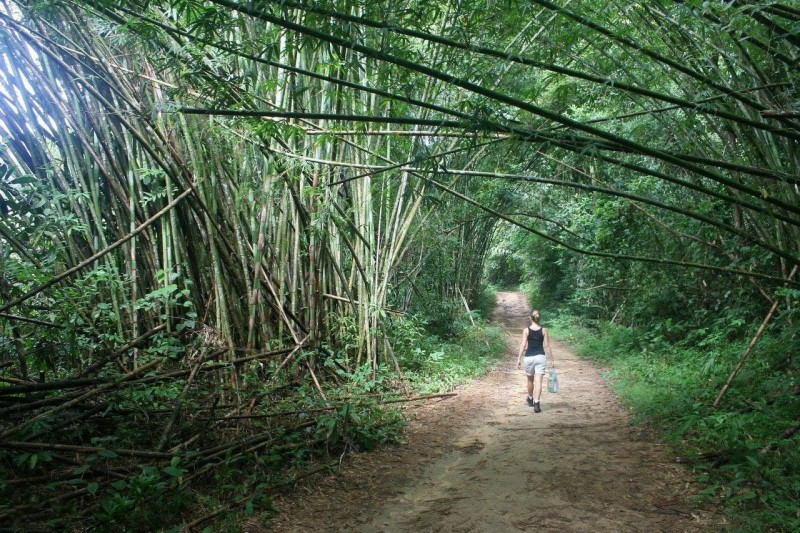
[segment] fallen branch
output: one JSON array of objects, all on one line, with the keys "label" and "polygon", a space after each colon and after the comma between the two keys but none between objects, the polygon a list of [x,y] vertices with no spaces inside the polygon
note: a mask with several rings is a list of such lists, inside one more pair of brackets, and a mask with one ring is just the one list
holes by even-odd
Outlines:
[{"label": "fallen branch", "polygon": [[[35,516],[49,516],[52,511],[49,505],[55,503],[75,498],[88,494],[88,490],[85,486],[71,492],[57,495],[48,499],[35,503],[25,504],[5,510],[0,517],[11,517],[24,514],[29,521]],[[26,512],[33,509],[39,510],[43,508],[47,510],[35,515],[30,515]],[[15,529],[10,529],[7,531],[15,531]],[[24,530],[28,530],[26,527]]]},{"label": "fallen branch", "polygon": [[14,404],[0,409],[0,417],[4,417],[7,415],[14,413],[34,410],[43,407],[59,404],[74,398],[78,397],[78,393],[71,395],[65,395],[61,397],[47,398],[39,400],[30,401],[26,398],[12,397],[0,397],[0,401],[9,402],[14,402]]},{"label": "fallen branch", "polygon": [[49,382],[25,382],[25,384],[21,384],[0,388],[0,396],[56,390],[60,390],[72,388],[77,388],[95,385],[107,382],[109,378],[85,378],[83,379],[68,379]]},{"label": "fallen branch", "polygon": [[52,436],[58,432],[80,421],[91,417],[106,410],[108,406],[103,404],[99,404],[92,408],[87,410],[76,416],[71,417],[66,420],[62,420],[60,424],[57,424],[41,430],[27,437],[31,440],[39,438],[43,435],[48,434]]},{"label": "fallen branch", "polygon": [[[457,288],[458,293],[460,296],[466,311],[466,313],[470,321],[473,328],[475,327],[475,322],[472,316],[472,314],[467,301],[460,288]],[[483,338],[484,342],[487,348],[489,348],[489,342],[484,331]]]},{"label": "fallen branch", "polygon": [[[274,412],[270,413],[243,415],[230,415],[218,417],[213,417],[195,418],[199,421],[218,421],[248,419],[259,419],[293,415],[298,414],[306,414],[318,412],[329,411],[337,408],[337,405],[331,405],[329,406],[316,408]],[[407,402],[418,401],[437,398],[443,398],[457,396],[457,393],[444,393],[405,398],[385,400],[377,403],[383,404]],[[328,401],[337,404],[341,402],[349,400],[363,398],[360,396],[350,396],[346,397],[330,399]],[[369,397],[369,394],[362,397]]]},{"label": "fallen branch", "polygon": [[62,451],[74,453],[85,454],[93,453],[97,454],[110,452],[120,456],[147,458],[165,459],[170,460],[175,455],[167,453],[145,450],[117,449],[110,449],[87,446],[68,445],[39,442],[7,441],[0,441],[0,448],[16,449],[23,450],[39,450]]},{"label": "fallen branch", "polygon": [[[110,378],[84,378],[84,376],[100,369],[107,364],[111,359],[97,362],[85,368],[85,369],[69,378],[55,381],[36,383],[27,383],[0,389],[0,396],[21,393],[38,392],[76,388],[95,385],[108,382]],[[120,355],[139,344],[145,340],[166,328],[166,324],[162,324],[120,347],[112,352],[112,358]]]},{"label": "fallen branch", "polygon": [[442,394],[436,394],[420,396],[409,398],[390,400],[380,402],[384,404],[408,402],[424,400],[436,398],[444,398],[457,396],[457,393],[444,393]]},{"label": "fallen branch", "polygon": [[[16,378],[6,377],[0,377],[0,382],[9,383],[15,385],[23,385],[23,386],[32,384],[31,380],[25,380]],[[12,387],[5,387],[0,389],[0,395],[5,390]]]},{"label": "fallen branch", "polygon": [[800,118],[800,111],[794,110],[770,109],[760,111],[761,116],[765,118]]},{"label": "fallen branch", "polygon": [[[276,355],[281,355],[292,349],[283,349],[275,351],[265,352],[250,356],[212,364],[204,364],[200,366],[199,372],[204,372],[236,366],[249,361],[265,358]],[[158,375],[150,376],[131,381],[130,384],[145,384],[183,376],[191,373],[192,369],[182,369]],[[223,348],[205,357],[204,362],[212,360],[227,352],[229,348]]]},{"label": "fallen branch", "polygon": [[0,433],[0,438],[5,438],[22,430],[35,422],[54,415],[78,403],[83,400],[97,395],[118,385],[118,384],[128,380],[150,369],[163,362],[164,358],[158,358],[124,375],[113,382],[104,384],[50,410],[33,417],[22,423],[8,429]]},{"label": "fallen branch", "polygon": [[308,369],[315,385],[319,392],[323,400],[327,402],[327,399],[313,370],[313,369],[310,364],[306,360],[306,366]]},{"label": "fallen branch", "polygon": [[112,353],[112,358],[94,363],[68,379],[76,379],[81,378],[102,368],[112,359],[121,355],[130,349],[136,346],[145,340],[166,328],[166,324],[161,324],[139,336],[122,346],[116,349]]},{"label": "fallen branch", "polygon": [[302,348],[309,337],[309,335],[306,335],[287,356],[279,365],[274,372],[276,374],[292,358],[296,352]]},{"label": "fallen branch", "polygon": [[273,418],[271,417],[286,416],[296,414],[305,414],[317,412],[329,411],[335,409],[337,406],[328,406],[318,408],[293,410],[289,411],[281,411],[273,413],[241,415],[230,415],[218,417],[200,418],[196,418],[197,421],[216,421],[233,420],[254,419]]}]

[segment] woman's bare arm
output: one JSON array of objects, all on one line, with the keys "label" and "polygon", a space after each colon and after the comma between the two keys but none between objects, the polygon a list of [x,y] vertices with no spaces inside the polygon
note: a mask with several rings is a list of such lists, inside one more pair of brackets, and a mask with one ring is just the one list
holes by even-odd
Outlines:
[{"label": "woman's bare arm", "polygon": [[527,332],[527,328],[523,331],[522,338],[520,344],[520,348],[518,356],[517,367],[521,366],[521,359],[523,354],[527,348],[528,339]]}]

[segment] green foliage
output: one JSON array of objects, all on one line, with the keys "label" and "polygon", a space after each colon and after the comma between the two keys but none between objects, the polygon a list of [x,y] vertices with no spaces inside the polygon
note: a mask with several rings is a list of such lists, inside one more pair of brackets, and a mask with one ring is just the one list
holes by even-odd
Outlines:
[{"label": "green foliage", "polygon": [[463,304],[458,298],[448,298],[436,297],[432,293],[430,296],[416,300],[411,308],[410,312],[420,324],[424,324],[426,330],[435,335],[444,337],[448,337],[458,335],[463,325],[459,319],[463,313],[464,309]]},{"label": "green foliage", "polygon": [[[147,528],[158,529],[174,524],[186,500],[181,489],[180,480],[184,473],[177,460],[173,460],[171,464],[161,469],[154,466],[144,466],[137,475],[111,482],[101,488],[98,483],[90,482],[85,485],[91,495],[99,497],[99,509],[95,516],[103,530],[136,529],[147,523]],[[171,489],[168,498],[164,496],[167,489]]]},{"label": "green foliage", "polygon": [[489,284],[482,287],[478,295],[475,303],[475,307],[472,311],[477,314],[477,316],[485,320],[488,320],[492,314],[497,303],[497,288],[493,285]]},{"label": "green foliage", "polygon": [[323,439],[328,447],[334,449],[343,447],[357,451],[364,451],[371,450],[380,445],[399,441],[402,430],[405,426],[405,421],[399,409],[395,408],[388,409],[380,404],[376,399],[363,396],[346,401],[340,406],[317,418],[317,436]]},{"label": "green foliage", "polygon": [[676,342],[667,342],[648,333],[612,324],[590,330],[572,325],[568,331],[582,341],[578,352],[609,367],[608,375],[615,390],[634,413],[638,423],[646,423],[660,430],[663,437],[678,453],[692,460],[699,480],[705,487],[699,494],[723,504],[742,530],[796,531],[800,526],[800,518],[796,513],[796,503],[800,497],[800,474],[796,467],[800,462],[796,415],[800,410],[800,398],[797,394],[797,377],[800,372],[800,361],[791,356],[800,348],[797,338],[774,333],[763,338],[717,409],[711,408],[716,396],[745,347],[745,342],[729,343],[724,328],[708,332],[703,342],[697,342],[697,334]]},{"label": "green foliage", "polygon": [[[395,338],[395,351],[410,385],[419,393],[435,393],[446,392],[461,383],[479,376],[498,363],[498,356],[504,352],[505,342],[501,331],[479,319],[474,327],[469,323],[462,323],[460,328],[461,334],[457,337],[446,340],[425,331],[419,323],[415,324],[412,320],[403,320],[397,326]],[[461,321],[466,322],[467,318],[462,314]]]},{"label": "green foliage", "polygon": [[487,260],[486,273],[486,278],[488,282],[494,284],[503,289],[512,290],[519,286],[525,277],[526,273],[524,266],[524,256],[507,249],[495,246],[492,251]]}]

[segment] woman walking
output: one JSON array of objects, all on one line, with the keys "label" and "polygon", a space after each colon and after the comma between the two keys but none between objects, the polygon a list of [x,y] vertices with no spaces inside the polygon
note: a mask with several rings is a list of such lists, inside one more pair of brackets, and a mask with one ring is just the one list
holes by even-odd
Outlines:
[{"label": "woman walking", "polygon": [[549,339],[547,329],[540,326],[541,318],[539,310],[533,310],[530,316],[531,324],[523,332],[518,358],[517,367],[520,368],[524,354],[525,373],[527,378],[527,404],[533,407],[536,413],[541,412],[540,401],[543,379],[547,366],[547,354],[550,350]]}]

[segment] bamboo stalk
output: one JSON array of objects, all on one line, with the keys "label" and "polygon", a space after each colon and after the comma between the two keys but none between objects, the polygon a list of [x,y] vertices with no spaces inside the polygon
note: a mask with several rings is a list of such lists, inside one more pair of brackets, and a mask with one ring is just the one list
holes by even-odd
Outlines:
[{"label": "bamboo stalk", "polygon": [[441,394],[435,394],[423,395],[409,398],[405,398],[392,400],[388,400],[382,403],[388,404],[393,403],[401,403],[417,401],[421,401],[430,399],[441,398],[448,398],[453,397],[459,395],[456,393],[443,393]]},{"label": "bamboo stalk", "polygon": [[[216,4],[227,7],[242,13],[277,25],[292,31],[352,50],[367,57],[393,64],[408,70],[461,88],[473,93],[533,114],[575,130],[581,131],[629,148],[637,153],[670,163],[755,198],[762,198],[761,192],[753,188],[734,181],[716,172],[686,162],[674,155],[619,136],[613,133],[602,130],[535,105],[483,87],[475,83],[427,66],[422,65],[309,27],[252,7],[238,4],[228,0],[211,0]],[[785,202],[779,199],[769,197],[761,199],[788,212],[800,213],[800,207]],[[732,92],[725,87],[711,83],[710,85],[731,95],[742,101],[751,102],[740,95]],[[539,3],[555,10],[561,9],[543,0],[535,0]],[[635,47],[635,49],[648,53],[646,49]],[[677,70],[684,71],[684,67],[677,65]],[[669,60],[670,65],[678,63]]]},{"label": "bamboo stalk", "polygon": [[411,395],[405,378],[390,342],[384,331],[384,344],[393,362],[394,366],[402,385],[404,392],[407,397]]},{"label": "bamboo stalk", "polygon": [[46,321],[38,319],[20,316],[12,314],[6,313],[0,313],[0,317],[7,318],[5,319],[25,322],[43,326],[57,328],[62,328],[63,326]]},{"label": "bamboo stalk", "polygon": [[[736,376],[743,366],[758,341],[762,335],[777,309],[780,303],[780,299],[775,297],[774,302],[762,323],[746,349],[740,358],[736,366],[729,376],[725,384],[720,391],[711,407],[717,408],[720,402],[732,383]],[[798,270],[797,263],[793,268],[787,279],[787,283],[792,279]]]},{"label": "bamboo stalk", "polygon": [[295,348],[291,350],[289,354],[283,360],[275,370],[273,374],[277,374],[280,369],[284,367],[293,356],[298,351],[303,347],[308,338],[308,335],[299,342]]},{"label": "bamboo stalk", "polygon": [[204,362],[202,359],[193,367],[180,394],[175,400],[175,408],[169,421],[163,430],[161,437],[155,451],[161,452],[166,445],[173,427],[179,416],[183,408],[181,404],[182,399],[185,397],[196,375]]},{"label": "bamboo stalk", "polygon": [[[758,129],[762,129],[778,135],[784,135],[796,139],[800,138],[793,132],[787,132],[764,122],[760,122],[722,110],[699,107],[693,102],[643,87],[636,86],[617,79],[611,79],[533,59],[522,55],[494,49],[472,43],[467,44],[427,32],[403,27],[393,23],[386,23],[340,12],[319,6],[281,0],[281,4],[314,13],[360,25],[407,36],[417,39],[446,46],[451,49],[460,50],[483,55],[506,62],[529,66],[574,78],[588,81],[601,86],[612,86],[619,90],[646,97],[655,100],[670,103],[693,111],[723,118]],[[556,10],[551,3],[540,2],[543,7]],[[584,18],[581,23],[587,23]],[[725,93],[730,95],[730,89]]]},{"label": "bamboo stalk", "polygon": [[73,267],[60,274],[55,276],[48,281],[27,292],[21,296],[0,307],[0,312],[4,312],[18,305],[84,268],[91,264],[135,237],[173,208],[184,198],[194,191],[192,188],[186,190],[182,193],[171,203],[137,227],[137,229]]},{"label": "bamboo stalk", "polygon": [[323,400],[327,402],[327,398],[313,370],[313,369],[307,360],[305,363],[308,370],[319,393]]}]

